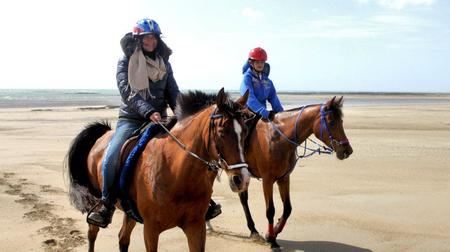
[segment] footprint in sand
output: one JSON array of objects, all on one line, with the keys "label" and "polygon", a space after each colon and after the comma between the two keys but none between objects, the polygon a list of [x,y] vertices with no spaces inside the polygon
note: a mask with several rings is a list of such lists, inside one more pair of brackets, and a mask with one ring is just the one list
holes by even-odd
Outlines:
[{"label": "footprint in sand", "polygon": [[57,243],[55,239],[50,239],[46,240],[43,242],[46,246],[53,247],[57,245]]},{"label": "footprint in sand", "polygon": [[8,186],[10,189],[5,191],[5,193],[12,195],[19,195],[22,191],[22,185],[18,184],[8,184]]},{"label": "footprint in sand", "polygon": [[29,205],[32,205],[37,203],[39,199],[39,196],[36,195],[31,193],[21,193],[20,196],[22,198],[14,201],[17,203]]},{"label": "footprint in sand", "polygon": [[5,193],[12,195],[17,195],[21,198],[14,201],[25,206],[31,210],[24,214],[24,218],[25,218],[31,221],[44,221],[49,224],[38,230],[38,233],[51,238],[43,241],[42,245],[46,251],[62,251],[67,252],[72,251],[76,248],[86,243],[86,239],[80,230],[73,229],[76,223],[76,220],[69,218],[62,218],[52,212],[55,210],[55,205],[45,202],[44,198],[32,193],[23,192],[32,187],[39,187],[40,192],[54,195],[57,194],[65,194],[64,190],[48,185],[37,185],[22,178],[14,179],[15,175],[14,173],[0,173],[0,185],[4,185],[8,187]]},{"label": "footprint in sand", "polygon": [[49,186],[51,185],[40,185],[41,192],[55,194],[65,194],[65,191],[60,188]]}]

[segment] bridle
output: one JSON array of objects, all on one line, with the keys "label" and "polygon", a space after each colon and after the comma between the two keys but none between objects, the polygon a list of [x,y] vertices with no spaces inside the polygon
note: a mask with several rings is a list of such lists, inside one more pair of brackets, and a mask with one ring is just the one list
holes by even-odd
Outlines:
[{"label": "bridle", "polygon": [[321,116],[320,121],[321,119],[320,136],[320,137],[323,142],[323,132],[324,130],[327,132],[329,140],[330,140],[330,144],[333,150],[335,149],[334,144],[334,143],[338,145],[339,146],[349,144],[349,140],[346,138],[343,139],[339,141],[334,138],[329,128],[328,123],[326,120],[326,115],[332,113],[332,111],[331,110],[325,111],[325,106],[323,105],[321,105],[320,112]]},{"label": "bridle", "polygon": [[[231,170],[235,169],[248,168],[248,164],[244,162],[230,165],[226,162],[226,160],[222,158],[223,155],[217,147],[217,144],[215,144],[218,156],[217,160],[208,161],[195,153],[189,150],[185,144],[179,139],[170,132],[162,123],[158,122],[158,123],[180,147],[190,155],[195,158],[203,162],[207,166],[209,171],[210,170],[217,172],[221,167],[223,170],[224,166],[226,170]],[[216,126],[214,122],[217,119],[225,117],[223,114],[217,114],[217,108],[213,110],[213,111],[210,117],[210,120],[208,132],[208,137],[207,152],[209,152],[210,140],[212,134],[214,137],[214,142],[216,143],[217,136],[214,129]],[[213,132],[213,134],[210,133]]]},{"label": "bridle", "polygon": [[[338,142],[333,136],[329,127],[328,123],[326,119],[326,115],[332,112],[332,110],[325,110],[325,104],[310,104],[297,109],[300,109],[299,113],[296,118],[294,126],[295,129],[294,140],[292,140],[287,136],[271,121],[269,121],[273,128],[288,142],[296,147],[295,149],[295,153],[297,157],[295,163],[301,158],[305,158],[314,155],[315,153],[322,154],[327,154],[331,155],[335,151],[335,147],[333,143],[340,145],[349,144],[348,139],[344,139]],[[302,143],[298,143],[297,137],[298,133],[298,124],[301,116],[305,108],[316,105],[320,105],[320,139],[323,143],[323,131],[325,130],[329,137],[331,148],[318,143],[308,137],[304,142],[304,150],[302,155],[297,154],[297,147],[301,146]],[[280,177],[277,180],[281,179],[288,175],[292,172],[296,165],[294,165]],[[316,149],[307,147],[307,142],[308,140],[316,145],[317,147]],[[310,150],[309,154],[305,153]]]},{"label": "bridle", "polygon": [[[301,158],[308,157],[316,153],[321,154],[332,154],[335,150],[335,145],[339,145],[350,144],[347,138],[339,141],[334,138],[331,132],[330,128],[326,119],[326,115],[333,112],[330,110],[326,110],[324,104],[310,104],[299,108],[300,110],[296,118],[294,127],[295,131],[294,136],[294,140],[292,140],[287,136],[271,121],[270,122],[275,131],[276,131],[286,140],[291,144],[298,148],[303,143],[299,143],[297,138],[298,134],[298,124],[301,116],[305,108],[312,106],[321,105],[320,110],[320,140],[324,143],[323,132],[326,131],[330,142],[331,148],[327,146],[322,145],[309,138],[306,139],[318,146],[318,149],[312,149],[307,147],[307,142],[305,139],[304,151],[304,155],[296,155],[299,157],[296,159]],[[306,155],[306,153],[307,150],[312,152]]]}]

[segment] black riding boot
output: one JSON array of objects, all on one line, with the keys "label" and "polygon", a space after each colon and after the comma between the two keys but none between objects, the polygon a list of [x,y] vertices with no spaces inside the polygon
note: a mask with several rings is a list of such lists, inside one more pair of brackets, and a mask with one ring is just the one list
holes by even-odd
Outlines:
[{"label": "black riding boot", "polygon": [[104,228],[106,228],[111,221],[115,209],[114,205],[110,206],[112,205],[104,204],[102,201],[102,206],[97,211],[95,210],[91,211],[93,212],[88,213],[87,220],[88,223],[91,224]]},{"label": "black riding boot", "polygon": [[220,204],[216,204],[211,198],[209,207],[205,216],[205,220],[208,221],[216,217],[222,213],[221,209],[221,205]]}]

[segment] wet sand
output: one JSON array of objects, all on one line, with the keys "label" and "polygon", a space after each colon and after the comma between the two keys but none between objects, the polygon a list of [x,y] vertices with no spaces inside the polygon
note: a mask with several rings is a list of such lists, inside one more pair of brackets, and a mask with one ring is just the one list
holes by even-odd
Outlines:
[{"label": "wet sand", "polygon": [[[450,123],[450,105],[367,106],[344,107],[344,127],[354,149],[353,155],[348,160],[340,161],[333,156],[322,155],[300,160],[291,177],[291,196],[293,211],[283,232],[277,237],[284,251],[450,251],[450,245]],[[0,244],[3,251],[87,251],[85,215],[78,212],[70,205],[62,169],[64,158],[71,140],[87,122],[106,119],[115,123],[117,108],[96,107],[89,109],[80,109],[76,107],[53,107],[42,109],[19,108],[0,109]],[[213,197],[223,205],[223,214],[212,221],[215,232],[207,236],[206,251],[271,251],[267,244],[250,241],[244,215],[237,195],[231,192],[226,182],[215,181]],[[266,223],[261,181],[253,179],[250,184],[249,203],[258,230],[262,235],[266,229]],[[118,251],[118,235],[123,214],[117,211],[112,225],[98,234],[97,251]],[[161,234],[159,245],[160,251],[187,251],[187,242],[182,231],[176,227]],[[142,235],[142,225],[137,225],[132,236],[130,251],[145,251]],[[275,190],[276,218],[280,217],[282,209],[277,190]]]}]

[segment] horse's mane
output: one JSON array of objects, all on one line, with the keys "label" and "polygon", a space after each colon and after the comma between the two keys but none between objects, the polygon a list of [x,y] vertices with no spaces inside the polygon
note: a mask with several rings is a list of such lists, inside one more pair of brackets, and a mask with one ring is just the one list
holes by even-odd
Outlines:
[{"label": "horse's mane", "polygon": [[[182,120],[185,118],[195,114],[200,111],[216,103],[217,94],[207,94],[203,92],[198,90],[190,91],[186,93],[181,93],[177,98],[177,106],[175,112],[175,116],[176,114],[178,120]],[[229,96],[227,93],[227,99]]]},{"label": "horse's mane", "polygon": [[342,119],[343,117],[342,104],[339,104],[333,103],[330,108],[330,109],[332,112],[336,120],[337,119]]},{"label": "horse's mane", "polygon": [[[331,110],[333,114],[336,119],[342,119],[343,117],[342,105],[334,102],[334,104],[333,102],[328,110]],[[298,111],[305,107],[305,106],[308,107],[313,106],[322,105],[324,104],[309,104],[311,105],[307,105],[294,108],[287,110],[283,111],[286,112],[293,112]]]}]

